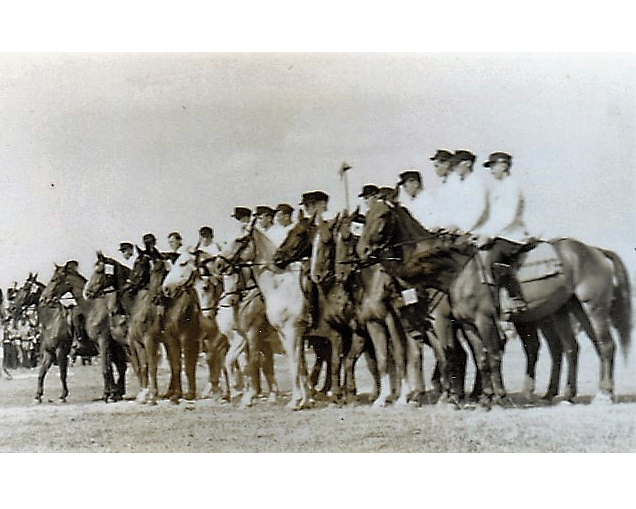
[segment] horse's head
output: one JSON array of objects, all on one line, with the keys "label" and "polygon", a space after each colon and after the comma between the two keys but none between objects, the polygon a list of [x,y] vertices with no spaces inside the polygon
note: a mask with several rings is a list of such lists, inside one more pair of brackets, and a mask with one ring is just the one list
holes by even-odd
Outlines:
[{"label": "horse's head", "polygon": [[174,262],[163,282],[162,289],[163,294],[168,297],[173,298],[183,289],[187,287],[193,283],[197,273],[197,255],[189,252],[183,252]]},{"label": "horse's head", "polygon": [[69,264],[62,266],[55,264],[55,268],[53,276],[42,292],[40,300],[43,304],[47,304],[60,297],[69,291],[76,299],[81,296],[86,280],[81,274],[80,274]]},{"label": "horse's head", "polygon": [[291,228],[285,240],[275,253],[273,259],[274,264],[281,269],[285,268],[288,264],[310,255],[313,237],[316,228],[315,217],[310,218],[302,218]]},{"label": "horse's head", "polygon": [[361,260],[365,261],[380,252],[390,243],[395,227],[395,212],[397,205],[387,200],[376,200],[371,205],[366,215],[364,228],[357,245],[356,249],[357,253]]},{"label": "horse's head", "polygon": [[334,236],[341,221],[340,213],[336,218],[330,221],[319,221],[316,226],[313,241],[311,245],[310,272],[310,277],[313,282],[318,284],[323,282],[330,276],[334,276],[336,242]]},{"label": "horse's head", "polygon": [[241,236],[228,243],[214,261],[214,272],[221,274],[226,274],[235,270],[237,266],[254,260],[255,254],[253,236],[256,231],[253,226],[252,222],[252,227],[245,233]]},{"label": "horse's head", "polygon": [[14,296],[11,309],[10,310],[16,319],[22,310],[32,305],[36,305],[40,298],[44,289],[44,285],[37,280],[37,274],[30,273],[24,284],[17,290]]},{"label": "horse's head", "polygon": [[103,291],[110,287],[115,288],[116,281],[115,278],[115,264],[104,256],[99,250],[97,253],[97,259],[94,265],[94,269],[89,280],[84,289],[84,297],[87,299],[93,299]]},{"label": "horse's head", "polygon": [[336,280],[340,282],[346,281],[359,263],[359,259],[356,252],[357,243],[362,229],[362,217],[357,211],[352,214],[343,216],[334,233],[335,245],[335,264]]}]

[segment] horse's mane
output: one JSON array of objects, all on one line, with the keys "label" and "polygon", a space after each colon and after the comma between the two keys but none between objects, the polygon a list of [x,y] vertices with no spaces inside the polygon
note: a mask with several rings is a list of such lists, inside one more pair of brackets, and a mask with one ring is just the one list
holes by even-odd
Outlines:
[{"label": "horse's mane", "polygon": [[408,209],[401,205],[395,205],[395,211],[397,215],[397,218],[401,225],[401,232],[407,236],[406,240],[418,241],[431,236],[431,232],[425,228],[413,217]]},{"label": "horse's mane", "polygon": [[271,261],[276,250],[274,243],[268,238],[266,234],[257,228],[253,227],[251,232],[252,236],[255,246],[255,252],[258,253],[258,257],[262,258],[265,261]]}]

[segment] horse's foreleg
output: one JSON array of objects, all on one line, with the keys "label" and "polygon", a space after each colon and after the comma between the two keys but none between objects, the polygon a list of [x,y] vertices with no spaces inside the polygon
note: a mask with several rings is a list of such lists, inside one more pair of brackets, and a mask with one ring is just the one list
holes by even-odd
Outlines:
[{"label": "horse's foreleg", "polygon": [[344,378],[345,396],[348,401],[354,398],[356,394],[355,375],[355,365],[359,357],[361,356],[364,349],[365,339],[357,333],[353,333],[351,340],[351,345],[348,352],[346,354],[344,360]]},{"label": "horse's foreleg", "polygon": [[489,353],[486,349],[479,334],[472,327],[466,326],[463,330],[472,351],[476,367],[475,380],[473,394],[485,405],[489,405],[493,394],[493,386],[489,361]]},{"label": "horse's foreleg", "polygon": [[196,396],[196,369],[200,348],[200,339],[196,332],[186,332],[184,339],[184,346],[185,368],[186,378],[188,382],[188,390],[185,396],[185,400],[194,400]]},{"label": "horse's foreleg", "polygon": [[112,368],[113,356],[111,341],[111,338],[103,332],[100,332],[97,339],[98,347],[100,354],[102,376],[103,376],[103,399],[106,403],[115,394],[113,372]]},{"label": "horse's foreleg", "polygon": [[53,355],[48,351],[42,348],[43,358],[42,363],[39,370],[38,379],[37,389],[35,399],[38,403],[42,403],[42,397],[44,392],[43,387],[45,377],[48,371],[53,363]]},{"label": "horse's foreleg", "polygon": [[166,333],[164,335],[164,343],[171,371],[170,380],[168,391],[165,396],[167,398],[173,403],[178,403],[182,395],[181,373],[182,367],[181,354],[181,350],[178,336],[177,338],[174,334]]},{"label": "horse's foreleg", "polygon": [[380,380],[380,388],[378,397],[373,402],[373,407],[381,407],[386,406],[389,397],[391,393],[391,386],[388,368],[388,340],[385,328],[383,323],[369,321],[367,324],[367,329],[372,341],[374,347]]},{"label": "horse's foreleg", "polygon": [[276,382],[274,368],[274,357],[271,345],[268,341],[262,341],[260,348],[262,355],[261,363],[263,371],[268,387],[268,402],[276,402],[279,390]]},{"label": "horse's foreleg", "polygon": [[149,385],[148,383],[149,392],[148,390],[149,403],[153,405],[157,405],[158,393],[158,384],[157,380],[158,362],[158,354],[159,344],[155,337],[148,335],[145,339],[144,343],[147,359],[148,379]]},{"label": "horse's foreleg", "polygon": [[252,406],[258,394],[258,388],[260,384],[260,373],[259,368],[260,366],[258,336],[259,333],[257,327],[252,327],[247,333],[245,352],[247,356],[246,373],[249,380],[249,386],[245,392],[241,404],[244,406]]},{"label": "horse's foreleg", "polygon": [[121,345],[116,343],[114,346],[115,348],[115,362],[118,374],[118,378],[115,387],[115,393],[113,398],[116,402],[122,400],[125,394],[127,364],[126,357],[126,353],[124,349]]},{"label": "horse's foreleg", "polygon": [[525,399],[531,400],[533,396],[536,384],[536,367],[539,348],[540,344],[536,324],[528,322],[520,322],[514,324],[515,328],[524,348],[526,359],[526,371],[522,393]]},{"label": "horse's foreleg", "polygon": [[59,346],[56,350],[56,356],[58,361],[58,365],[62,390],[59,400],[65,403],[68,395],[67,377],[68,363],[68,356],[70,349],[70,340],[68,344],[64,344]]}]

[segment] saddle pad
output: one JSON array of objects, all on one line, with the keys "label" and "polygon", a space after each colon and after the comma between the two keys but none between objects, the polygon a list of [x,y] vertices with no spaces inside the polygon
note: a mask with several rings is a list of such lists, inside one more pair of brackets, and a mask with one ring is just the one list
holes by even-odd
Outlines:
[{"label": "saddle pad", "polygon": [[531,250],[520,257],[520,265],[516,273],[519,283],[524,283],[542,279],[557,275],[562,273],[562,263],[554,247],[549,242],[540,242]]}]

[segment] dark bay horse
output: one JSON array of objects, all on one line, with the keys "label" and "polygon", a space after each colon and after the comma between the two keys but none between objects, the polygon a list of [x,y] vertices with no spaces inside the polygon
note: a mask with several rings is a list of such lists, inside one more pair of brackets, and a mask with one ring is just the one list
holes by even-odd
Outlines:
[{"label": "dark bay horse", "polygon": [[409,383],[406,379],[406,358],[405,345],[407,340],[396,312],[391,303],[392,293],[391,278],[378,267],[368,270],[350,287],[331,273],[320,270],[314,253],[320,250],[328,261],[333,262],[335,255],[333,237],[342,220],[338,215],[333,221],[316,221],[312,218],[299,221],[290,231],[285,241],[277,251],[274,259],[279,267],[305,256],[311,256],[309,266],[309,278],[316,286],[318,297],[314,305],[318,308],[316,313],[326,336],[330,338],[332,349],[331,370],[332,390],[337,397],[342,385],[340,381],[341,360],[345,345],[350,347],[346,349],[345,364],[351,371],[345,370],[345,386],[349,397],[355,390],[353,375],[353,362],[346,362],[352,351],[350,346],[354,340],[356,345],[365,346],[367,337],[373,345],[374,361],[370,365],[373,374],[378,374],[379,391],[374,394],[374,406],[385,406],[392,391],[391,373],[393,369],[398,403],[406,403]]},{"label": "dark bay horse", "polygon": [[[125,382],[126,362],[128,357],[127,328],[127,317],[132,309],[132,295],[124,289],[130,273],[130,269],[113,259],[104,256],[101,252],[97,252],[97,257],[91,277],[84,289],[84,296],[92,305],[92,309],[106,309],[109,331],[109,335],[104,337],[99,345],[100,351],[102,372],[104,379],[104,398],[106,402],[110,399],[116,401],[122,398],[125,393]],[[112,367],[114,363],[118,373],[118,379],[115,383]],[[136,371],[138,367],[133,356],[133,366]]]},{"label": "dark bay horse", "polygon": [[[505,337],[498,331],[499,304],[490,287],[482,282],[484,267],[475,247],[465,242],[457,242],[457,238],[431,232],[422,227],[403,207],[386,200],[379,200],[371,206],[357,251],[362,259],[369,260],[380,254],[385,261],[388,253],[401,260],[381,262],[390,273],[415,286],[432,287],[443,291],[449,295],[454,317],[461,322],[469,335],[483,342],[483,349],[476,348],[475,355],[484,394],[500,402],[506,397],[501,374],[501,362]],[[600,400],[610,400],[613,393],[614,344],[609,328],[611,307],[615,290],[613,281],[614,269],[606,257],[599,250],[572,239],[559,239],[551,242],[561,261],[563,269],[562,277],[544,280],[532,286],[531,307],[527,312],[512,318],[526,349],[527,363],[525,392],[534,390],[534,377],[538,347],[537,327],[541,329],[545,336],[553,356],[550,384],[546,397],[552,399],[558,392],[561,356],[565,352],[569,369],[564,398],[571,400],[577,393],[578,346],[571,327],[570,312],[582,321],[600,357]]]}]

